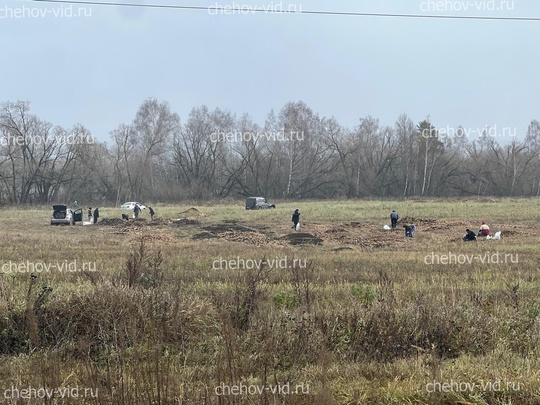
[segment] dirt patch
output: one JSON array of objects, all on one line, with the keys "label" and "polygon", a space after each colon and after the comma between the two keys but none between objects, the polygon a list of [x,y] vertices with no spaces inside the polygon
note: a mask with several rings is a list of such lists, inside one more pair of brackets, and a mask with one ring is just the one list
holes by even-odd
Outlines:
[{"label": "dirt patch", "polygon": [[330,250],[334,252],[348,251],[352,251],[355,250],[351,247],[348,246],[344,247],[340,247],[332,249]]},{"label": "dirt patch", "polygon": [[197,234],[192,237],[193,240],[216,239],[217,238],[224,239],[228,241],[245,243],[258,246],[266,244],[272,241],[270,237],[256,229],[245,226],[235,220],[225,220],[223,223],[201,227],[202,232]]},{"label": "dirt patch", "polygon": [[266,245],[270,242],[270,238],[263,234],[256,232],[223,232],[218,235],[219,239],[220,238],[226,239],[228,241],[237,242],[241,242],[253,245],[260,246]]},{"label": "dirt patch", "polygon": [[152,222],[148,221],[144,218],[134,219],[125,220],[120,218],[105,218],[97,223],[97,225],[108,226],[135,226],[133,227],[148,225],[158,225],[161,221],[156,221]]},{"label": "dirt patch", "polygon": [[194,240],[200,240],[213,239],[218,238],[218,235],[215,234],[210,232],[203,232],[196,234],[191,238]]},{"label": "dirt patch", "polygon": [[196,225],[200,225],[200,221],[198,220],[186,218],[181,218],[179,219],[178,219],[170,221],[170,224],[174,226],[181,226]]},{"label": "dirt patch", "polygon": [[126,222],[128,221],[118,218],[105,218],[98,222],[97,225],[106,226],[113,226],[124,225],[125,221]]},{"label": "dirt patch", "polygon": [[204,217],[208,216],[196,208],[194,207],[192,207],[187,210],[183,211],[178,214],[179,215],[186,217]]},{"label": "dirt patch", "polygon": [[420,225],[432,225],[437,223],[437,220],[435,219],[418,218],[412,217],[405,217],[399,220],[399,226],[402,226],[401,227],[405,224],[412,224],[417,226]]},{"label": "dirt patch", "polygon": [[[526,232],[522,230],[514,229],[504,229],[506,230],[501,230],[501,238],[508,237],[516,236],[520,236],[529,234],[529,232]],[[496,232],[492,232],[492,237],[495,233]]]},{"label": "dirt patch", "polygon": [[325,241],[343,244],[361,248],[364,250],[370,250],[398,246],[405,243],[404,231],[401,228],[394,231],[386,231],[382,229],[382,225],[371,224],[356,222],[338,224],[327,224],[315,223],[306,225],[313,235]]},{"label": "dirt patch", "polygon": [[285,241],[292,245],[303,245],[307,244],[320,245],[323,243],[323,239],[320,238],[312,234],[304,232],[299,232],[295,233],[292,233],[281,237],[280,240]]},{"label": "dirt patch", "polygon": [[221,224],[211,225],[201,228],[204,230],[216,234],[227,232],[258,232],[258,230],[236,223],[223,223]]}]

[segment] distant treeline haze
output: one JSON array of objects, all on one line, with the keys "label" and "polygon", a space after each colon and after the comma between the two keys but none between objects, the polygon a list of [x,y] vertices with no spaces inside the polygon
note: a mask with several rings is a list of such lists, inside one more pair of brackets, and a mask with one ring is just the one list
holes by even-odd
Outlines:
[{"label": "distant treeline haze", "polygon": [[426,196],[433,197],[482,195],[503,196],[540,196],[540,123],[532,120],[525,135],[499,129],[496,135],[488,127],[473,137],[469,136],[471,131],[463,128],[443,132],[427,118],[417,124],[404,114],[399,116],[393,126],[384,126],[371,116],[360,118],[356,128],[344,128],[333,118],[321,117],[302,102],[289,102],[277,114],[270,110],[263,127],[253,122],[247,113],[239,118],[225,110],[196,107],[182,121],[166,102],[147,98],[136,112],[132,122],[121,124],[110,132],[110,142],[100,142],[80,123],[68,129],[53,125],[31,113],[29,102],[5,102],[0,107],[0,204],[24,204],[80,201],[115,205],[128,200],[166,202],[261,195],[273,199],[388,197]]}]

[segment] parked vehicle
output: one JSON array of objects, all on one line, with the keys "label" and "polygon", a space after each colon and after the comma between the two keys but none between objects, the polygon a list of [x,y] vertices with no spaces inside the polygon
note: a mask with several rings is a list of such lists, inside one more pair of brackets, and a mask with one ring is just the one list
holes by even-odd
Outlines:
[{"label": "parked vehicle", "polygon": [[119,207],[122,209],[133,210],[136,204],[137,205],[138,205],[142,211],[143,210],[146,209],[146,206],[138,202],[126,202]]},{"label": "parked vehicle", "polygon": [[261,209],[265,209],[276,208],[275,204],[270,204],[265,197],[248,197],[246,200],[245,209],[248,210]]},{"label": "parked vehicle", "polygon": [[82,209],[78,209],[74,211],[70,209],[65,205],[61,204],[53,205],[53,213],[51,217],[51,225],[57,225],[61,224],[68,225],[75,225],[76,222],[82,222]]}]

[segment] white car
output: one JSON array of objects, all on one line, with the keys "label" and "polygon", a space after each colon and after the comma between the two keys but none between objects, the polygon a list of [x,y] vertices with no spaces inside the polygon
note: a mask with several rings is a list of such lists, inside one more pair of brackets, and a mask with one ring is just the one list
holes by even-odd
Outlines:
[{"label": "white car", "polygon": [[138,205],[142,211],[143,210],[147,208],[147,207],[138,202],[126,202],[120,206],[121,209],[132,210],[134,209],[135,205]]},{"label": "white car", "polygon": [[51,222],[50,220],[51,225],[57,225],[61,224],[68,225],[75,225],[76,222],[82,222],[82,209],[78,209],[73,211],[63,204],[57,204],[53,206],[53,213],[51,217]]}]

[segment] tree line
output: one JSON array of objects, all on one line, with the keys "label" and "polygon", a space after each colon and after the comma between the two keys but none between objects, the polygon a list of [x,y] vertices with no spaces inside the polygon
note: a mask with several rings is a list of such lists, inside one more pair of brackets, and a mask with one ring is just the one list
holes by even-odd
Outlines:
[{"label": "tree line", "polygon": [[162,202],[263,195],[273,199],[400,197],[421,196],[436,197],[484,195],[499,196],[540,196],[540,122],[531,120],[525,135],[499,128],[498,133],[488,126],[478,130],[478,136],[473,139],[466,128],[438,128],[427,118],[415,124],[406,114],[400,115],[392,126],[382,124],[375,117],[365,116],[354,129],[344,127],[334,118],[321,117],[303,102],[289,102],[277,113],[270,110],[263,125],[256,124],[247,113],[239,117],[221,108],[195,107],[183,121],[167,102],[149,98],[142,103],[131,122],[121,124],[110,132],[110,142],[98,142],[81,123],[68,128],[53,125],[30,112],[30,102],[2,102],[0,116],[0,203],[13,205],[79,201],[118,205],[127,200]]}]

